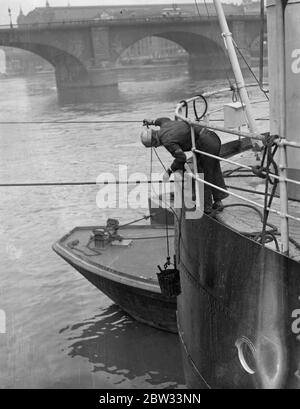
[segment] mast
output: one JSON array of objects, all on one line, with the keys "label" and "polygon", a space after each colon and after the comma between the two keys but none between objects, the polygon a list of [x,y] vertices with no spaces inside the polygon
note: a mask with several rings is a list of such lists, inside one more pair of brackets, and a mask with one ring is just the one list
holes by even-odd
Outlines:
[{"label": "mast", "polygon": [[285,123],[285,71],[285,47],[284,43],[285,39],[284,26],[284,12],[281,0],[267,0],[267,15],[268,37],[268,70],[270,94],[270,131],[271,135],[278,135],[284,138],[286,134]]},{"label": "mast", "polygon": [[[285,76],[285,42],[284,19],[284,8],[281,0],[267,0],[267,16],[268,38],[268,71],[270,95],[270,135],[278,135],[285,139],[286,133],[286,99]],[[287,176],[287,157],[285,147],[281,145],[277,157],[280,173],[282,178],[279,183],[280,199],[280,209],[282,214],[281,219],[281,250],[284,254],[288,254],[289,248],[289,229],[288,218],[285,216],[288,212],[288,203],[287,184],[284,180]]]},{"label": "mast", "polygon": [[264,0],[260,0],[260,17],[261,21],[260,30],[260,48],[259,67],[259,83],[261,88],[263,88],[263,79],[264,75],[263,71],[264,65],[264,38],[265,18],[264,12],[265,8],[264,7],[265,3]]},{"label": "mast", "polygon": [[253,115],[251,104],[248,95],[245,84],[236,53],[235,48],[233,43],[232,34],[229,29],[225,16],[224,12],[223,7],[220,0],[214,0],[214,4],[216,9],[223,37],[227,48],[230,61],[234,74],[237,85],[241,98],[242,102],[245,106],[245,111],[249,126],[250,132],[255,133],[259,133],[259,131]]},{"label": "mast", "polygon": [[[285,86],[286,92],[285,115],[286,137],[288,141],[300,143],[300,0],[291,0],[282,2],[286,4],[284,14],[285,42]],[[300,149],[294,148],[287,148],[288,165],[287,174],[289,178],[300,182]],[[300,185],[289,183],[288,188],[288,198],[300,201]]]}]

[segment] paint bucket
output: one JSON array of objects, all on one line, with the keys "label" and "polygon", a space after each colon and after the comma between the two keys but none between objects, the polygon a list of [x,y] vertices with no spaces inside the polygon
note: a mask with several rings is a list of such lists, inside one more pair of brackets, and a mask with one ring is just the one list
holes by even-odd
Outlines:
[{"label": "paint bucket", "polygon": [[176,269],[165,269],[157,274],[158,280],[162,294],[166,296],[173,297],[177,296],[181,293],[180,278],[179,271]]}]

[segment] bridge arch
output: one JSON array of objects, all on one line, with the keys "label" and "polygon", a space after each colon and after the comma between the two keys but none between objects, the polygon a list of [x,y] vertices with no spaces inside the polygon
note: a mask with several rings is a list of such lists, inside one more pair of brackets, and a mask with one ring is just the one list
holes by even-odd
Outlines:
[{"label": "bridge arch", "polygon": [[206,78],[217,77],[227,69],[229,68],[229,62],[224,51],[223,44],[209,37],[191,32],[186,31],[164,30],[158,30],[156,31],[152,31],[140,33],[136,32],[134,37],[133,35],[114,38],[112,41],[112,47],[111,54],[114,64],[126,50],[142,39],[149,37],[158,37],[166,39],[177,44],[189,54],[189,71],[194,76],[198,76],[205,75]]},{"label": "bridge arch", "polygon": [[62,87],[67,88],[68,84],[73,85],[75,81],[79,82],[84,81],[87,75],[87,70],[83,63],[77,58],[73,55],[53,46],[49,45],[41,44],[37,43],[15,42],[10,42],[9,47],[21,49],[31,52],[39,56],[51,64],[55,69],[55,73],[58,90]]},{"label": "bridge arch", "polygon": [[175,42],[165,38],[156,36],[147,36],[135,42],[124,50],[120,55],[117,61],[122,63],[129,64],[139,61],[142,63],[152,63],[153,61],[157,61],[161,59],[171,59],[186,61],[188,54],[185,49]]}]

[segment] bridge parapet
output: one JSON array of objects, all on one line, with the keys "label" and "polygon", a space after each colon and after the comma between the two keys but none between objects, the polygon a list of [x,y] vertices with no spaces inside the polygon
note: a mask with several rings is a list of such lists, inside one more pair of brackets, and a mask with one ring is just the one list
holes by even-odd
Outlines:
[{"label": "bridge parapet", "polygon": [[[88,20],[90,19],[78,20],[62,20],[29,24],[20,24],[16,25],[11,28],[10,25],[0,25],[0,29],[15,30],[23,30],[55,29],[65,27],[65,28],[69,27],[73,28],[74,26],[79,27],[120,26],[124,25],[126,26],[134,24],[140,25],[141,24],[163,24],[165,25],[177,23],[183,24],[205,22],[217,22],[218,20],[216,15],[193,16],[191,17],[181,16],[173,16],[165,17],[161,16],[153,17],[140,17],[104,19],[96,19]],[[260,15],[234,14],[225,16],[228,22],[231,21],[260,21]]]}]

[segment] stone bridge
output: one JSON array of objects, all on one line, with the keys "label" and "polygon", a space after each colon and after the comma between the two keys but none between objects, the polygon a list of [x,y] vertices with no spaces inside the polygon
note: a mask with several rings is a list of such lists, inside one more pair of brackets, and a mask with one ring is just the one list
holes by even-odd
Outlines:
[{"label": "stone bridge", "polygon": [[[115,20],[86,20],[73,22],[41,24],[32,25],[0,30],[0,45],[20,48],[37,54],[52,64],[55,68],[55,73],[58,93],[62,93],[65,90],[99,87],[117,85],[117,79],[114,67],[117,60],[126,49],[144,37],[153,36],[163,37],[178,44],[188,52],[190,72],[196,72],[206,78],[221,76],[228,67],[228,60],[226,56],[223,41],[216,16],[208,17],[179,17],[165,18],[161,17],[149,18],[135,18]],[[249,55],[252,46],[257,40],[259,34],[260,20],[258,15],[233,15],[228,17],[228,25],[238,46],[242,49],[245,56]]]}]

